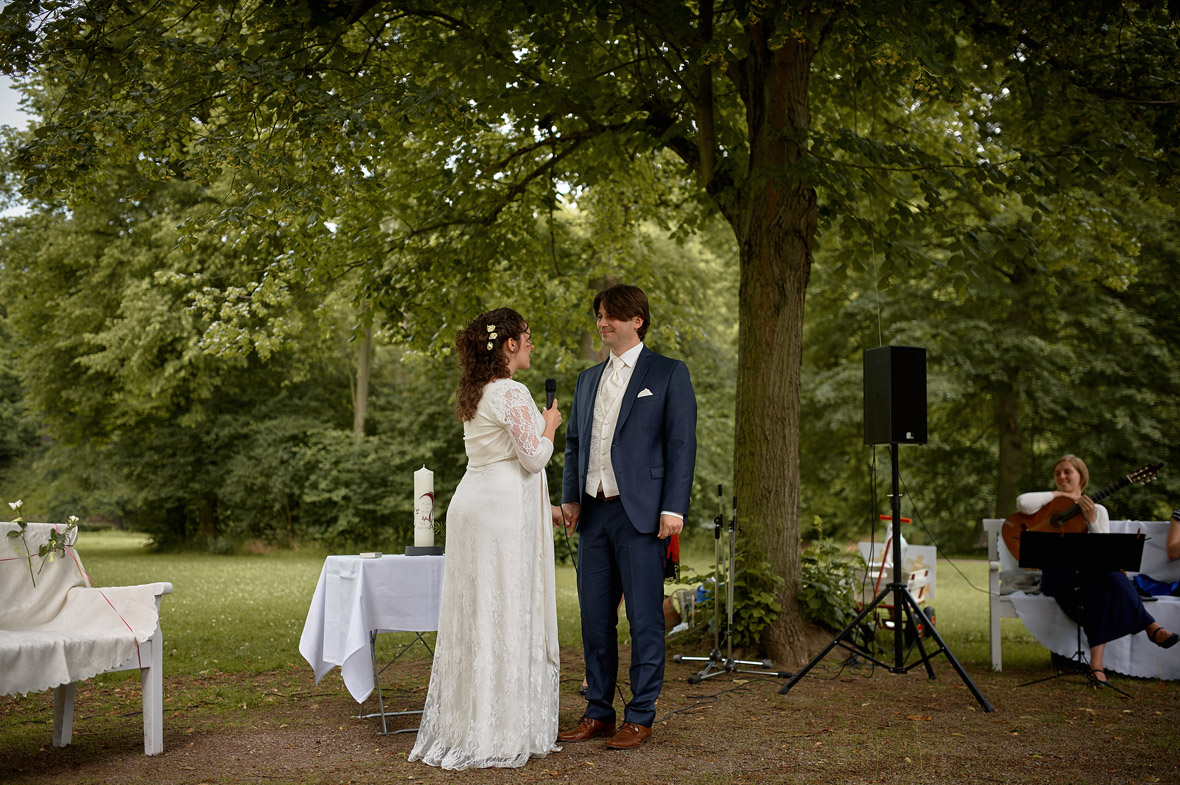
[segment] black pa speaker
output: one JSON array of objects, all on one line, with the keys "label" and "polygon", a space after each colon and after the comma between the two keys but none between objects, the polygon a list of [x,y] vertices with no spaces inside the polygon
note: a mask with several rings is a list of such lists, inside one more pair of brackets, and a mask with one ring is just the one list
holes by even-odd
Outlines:
[{"label": "black pa speaker", "polygon": [[864,423],[866,444],[925,444],[927,440],[926,365],[926,349],[919,347],[886,346],[864,350]]}]

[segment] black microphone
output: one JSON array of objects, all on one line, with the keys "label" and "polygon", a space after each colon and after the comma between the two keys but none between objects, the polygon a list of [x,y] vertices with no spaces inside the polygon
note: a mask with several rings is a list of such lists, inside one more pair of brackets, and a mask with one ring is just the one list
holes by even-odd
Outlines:
[{"label": "black microphone", "polygon": [[545,381],[546,403],[546,409],[552,408],[554,403],[557,383],[555,378],[547,378]]}]

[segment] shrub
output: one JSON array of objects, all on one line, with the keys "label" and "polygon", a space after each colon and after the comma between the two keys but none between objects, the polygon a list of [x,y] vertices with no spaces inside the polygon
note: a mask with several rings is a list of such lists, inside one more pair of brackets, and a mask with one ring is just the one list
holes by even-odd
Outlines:
[{"label": "shrub", "polygon": [[854,556],[844,555],[830,539],[822,538],[813,541],[801,557],[802,578],[798,596],[806,618],[813,622],[837,631],[841,630],[855,617],[857,600],[855,591],[858,568],[863,567],[863,563],[858,554]]}]

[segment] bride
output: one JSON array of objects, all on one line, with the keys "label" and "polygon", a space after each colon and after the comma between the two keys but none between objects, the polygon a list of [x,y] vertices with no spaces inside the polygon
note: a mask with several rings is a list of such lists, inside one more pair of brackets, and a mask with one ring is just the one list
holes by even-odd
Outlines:
[{"label": "bride", "polygon": [[463,424],[468,466],[447,510],[445,567],[437,642],[429,688],[417,738],[409,759],[448,769],[522,766],[530,759],[559,749],[553,744],[558,731],[559,661],[551,523],[561,510],[549,504],[544,467],[552,454],[554,434],[562,419],[556,405],[539,412],[527,388],[511,378],[517,370],[528,369],[533,346],[528,325],[514,310],[503,308],[482,314],[457,334],[457,348],[461,370],[456,415]]}]

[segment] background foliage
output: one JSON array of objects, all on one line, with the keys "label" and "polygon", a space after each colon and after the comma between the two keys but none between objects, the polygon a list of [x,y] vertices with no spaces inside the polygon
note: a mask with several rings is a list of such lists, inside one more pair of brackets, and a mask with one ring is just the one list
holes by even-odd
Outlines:
[{"label": "background foliage", "polygon": [[[748,484],[745,508],[761,524],[749,560],[788,574],[815,521],[837,539],[862,538],[885,503],[887,459],[861,443],[861,352],[888,342],[927,347],[931,443],[902,451],[905,513],[923,522],[910,538],[955,550],[978,546],[979,518],[1008,512],[1017,491],[1046,486],[1052,457],[1069,450],[1086,456],[1098,486],[1147,461],[1176,462],[1178,331],[1168,297],[1178,278],[1177,175],[1180,159],[1176,8],[1141,3],[569,3],[543,8],[513,0],[469,2],[460,9],[394,2],[209,4],[14,1],[0,11],[0,66],[18,75],[39,126],[27,134],[6,133],[2,187],[28,211],[1,224],[0,489],[48,517],[101,515],[151,532],[158,543],[224,550],[250,539],[392,549],[408,538],[411,471],[424,463],[434,469],[441,510],[463,469],[461,431],[451,416],[453,333],[478,312],[508,303],[527,316],[539,346],[524,382],[535,390],[552,374],[567,405],[577,372],[599,358],[587,306],[594,291],[617,279],[643,286],[655,305],[651,347],[688,361],[700,401],[698,469],[690,523],[711,518],[717,484]],[[1115,517],[1162,517],[1180,491],[1171,475],[1111,500]]]}]

